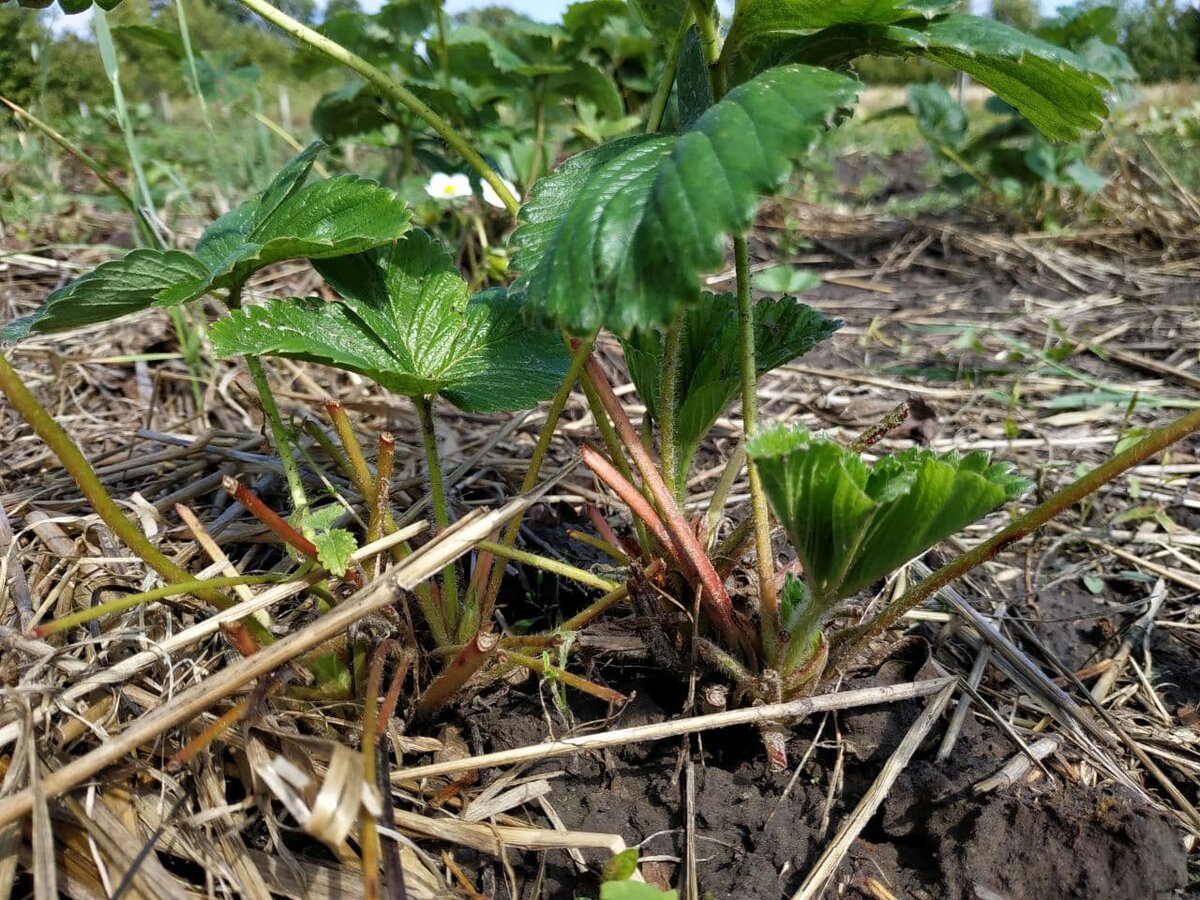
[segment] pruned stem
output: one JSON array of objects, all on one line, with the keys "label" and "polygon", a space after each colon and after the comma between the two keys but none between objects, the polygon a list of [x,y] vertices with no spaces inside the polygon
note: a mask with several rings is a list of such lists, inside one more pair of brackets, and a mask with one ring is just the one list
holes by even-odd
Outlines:
[{"label": "pruned stem", "polygon": [[1149,433],[1145,438],[1084,475],[1018,519],[987,541],[958,556],[912,587],[868,622],[851,630],[831,656],[829,672],[856,658],[874,637],[893,625],[906,613],[955,580],[995,557],[1004,549],[1029,534],[1126,471],[1200,429],[1200,410],[1196,410]]},{"label": "pruned stem", "polygon": [[428,687],[417,704],[417,714],[425,715],[435,711],[447,702],[492,656],[500,643],[500,635],[486,629],[478,632],[471,640],[467,642]]},{"label": "pruned stem", "polygon": [[613,689],[600,685],[574,674],[563,668],[554,666],[539,658],[530,657],[513,651],[504,651],[506,660],[547,678],[557,680],[568,686],[586,693],[612,704],[621,704],[627,701],[628,697]]}]

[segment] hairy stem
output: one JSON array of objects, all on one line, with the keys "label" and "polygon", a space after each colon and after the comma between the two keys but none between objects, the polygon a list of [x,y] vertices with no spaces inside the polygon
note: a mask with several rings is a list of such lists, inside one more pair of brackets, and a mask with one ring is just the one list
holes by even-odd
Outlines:
[{"label": "hairy stem", "polygon": [[[450,524],[447,497],[434,424],[431,398],[423,396],[415,399],[426,458],[435,523],[439,529],[446,529]],[[443,571],[443,620],[452,635],[457,629],[460,617],[457,569],[454,563],[449,563]]]},{"label": "hairy stem", "polygon": [[535,103],[535,131],[534,144],[529,173],[526,183],[526,188],[534,184],[541,170],[545,147],[546,132],[544,87],[539,83],[535,83],[534,87]]},{"label": "hairy stem", "polygon": [[608,592],[615,590],[619,584],[587,571],[551,558],[520,550],[490,541],[481,541],[476,546],[479,550],[491,553],[496,556],[534,567],[546,572],[575,581],[580,584]]},{"label": "hairy stem", "polygon": [[381,70],[336,42],[303,24],[264,0],[236,0],[242,5],[278,27],[296,40],[325,55],[360,75],[392,101],[407,109],[423,121],[457,153],[490,185],[504,204],[509,214],[515,217],[520,204],[504,184],[499,175],[455,128],[408,90]]},{"label": "hairy stem", "polygon": [[245,361],[259,396],[276,451],[279,457],[288,486],[293,509],[302,515],[308,511],[308,501],[295,457],[291,449],[289,438],[260,358],[256,356],[246,356]]},{"label": "hairy stem", "polygon": [[906,613],[955,580],[998,555],[1002,550],[1046,524],[1052,519],[1123,473],[1192,433],[1200,430],[1200,410],[1196,410],[1151,432],[1142,440],[1084,475],[1018,519],[987,541],[960,555],[912,587],[868,622],[852,630],[848,637],[839,641],[839,646],[831,659],[830,671],[856,658],[874,637],[893,625]]},{"label": "hairy stem", "polygon": [[663,73],[650,106],[646,129],[647,134],[655,133],[660,130],[668,101],[676,78],[682,47],[693,18],[690,6],[685,12],[677,31],[668,50],[668,55],[664,63]]},{"label": "hairy stem", "polygon": [[682,507],[684,500],[683,493],[686,481],[686,472],[681,470],[681,461],[677,438],[678,424],[678,394],[680,371],[681,338],[687,310],[680,308],[668,327],[664,337],[658,408],[658,418],[661,465],[667,489]]},{"label": "hairy stem", "polygon": [[[774,560],[770,534],[770,521],[767,501],[757,469],[750,465],[748,474],[755,536],[764,658],[769,664],[774,661],[779,637],[778,613],[774,574]],[[758,408],[757,393],[757,368],[755,342],[754,307],[750,289],[749,256],[746,238],[740,235],[734,239],[738,316],[738,327],[743,427],[745,435],[749,435],[756,425]]]}]

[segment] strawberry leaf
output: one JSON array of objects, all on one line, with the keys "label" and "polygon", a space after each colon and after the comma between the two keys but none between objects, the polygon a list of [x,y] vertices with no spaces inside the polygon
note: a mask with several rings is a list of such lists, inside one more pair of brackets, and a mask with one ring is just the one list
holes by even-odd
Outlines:
[{"label": "strawberry leaf", "polygon": [[805,153],[837,113],[853,103],[862,85],[843,75],[806,66],[794,65],[772,69],[728,93],[681,135],[649,136],[618,141],[583,153],[537,184],[522,213],[525,224],[513,235],[514,265],[525,272],[518,284],[529,302],[544,319],[580,335],[602,325],[626,337],[635,329],[665,324],[679,307],[698,301],[698,275],[717,268],[724,260],[725,235],[744,233],[752,223],[760,195],[778,191],[791,169],[790,161]]},{"label": "strawberry leaf", "polygon": [[1030,485],[1007,463],[992,464],[983,451],[961,456],[914,449],[883,458],[869,467],[855,453],[830,440],[811,436],[803,427],[780,425],[762,430],[748,442],[747,451],[758,470],[772,510],[783,525],[799,557],[813,602],[823,609],[838,600],[858,592],[957,531],[1026,491]]},{"label": "strawberry leaf", "polygon": [[565,373],[568,359],[560,339],[554,333],[524,323],[518,301],[501,289],[468,297],[467,285],[444,250],[422,231],[413,231],[403,241],[366,253],[317,263],[318,270],[343,298],[331,304],[316,298],[280,300],[234,312],[209,329],[214,348],[222,357],[238,354],[273,355],[317,362],[364,374],[390,390],[412,397],[440,394],[465,411],[486,412],[527,408],[553,395]]},{"label": "strawberry leaf", "polygon": [[[706,294],[699,305],[687,311],[681,333],[675,417],[677,424],[676,482],[684,482],[696,452],[719,417],[729,408],[740,388],[737,305],[735,294],[726,293],[718,295]],[[762,375],[810,351],[817,343],[830,337],[842,323],[830,320],[790,296],[779,299],[758,301],[754,313],[757,376]],[[628,370],[651,419],[660,421],[664,337],[660,331],[640,330],[624,342]]]}]

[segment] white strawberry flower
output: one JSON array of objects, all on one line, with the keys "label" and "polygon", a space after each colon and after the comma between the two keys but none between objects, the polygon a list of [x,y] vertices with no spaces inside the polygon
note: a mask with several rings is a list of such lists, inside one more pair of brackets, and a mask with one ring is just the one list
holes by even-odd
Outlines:
[{"label": "white strawberry flower", "polygon": [[452,200],[473,195],[469,179],[466,174],[449,174],[441,172],[435,172],[425,186],[426,193],[431,197],[438,200]]},{"label": "white strawberry flower", "polygon": [[[504,209],[505,205],[491,185],[486,181],[482,181],[482,196],[485,202],[494,207]],[[519,198],[516,186],[509,180],[501,176],[501,180],[504,185],[513,196]]]}]

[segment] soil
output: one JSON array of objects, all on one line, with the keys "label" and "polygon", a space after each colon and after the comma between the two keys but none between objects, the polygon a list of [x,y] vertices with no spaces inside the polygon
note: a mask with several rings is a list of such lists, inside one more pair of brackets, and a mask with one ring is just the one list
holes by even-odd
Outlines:
[{"label": "soil", "polygon": [[[1063,897],[1114,900],[1173,898],[1188,883],[1187,857],[1176,820],[1116,788],[1090,788],[1062,777],[977,796],[971,786],[993,774],[1019,750],[993,726],[969,720],[952,757],[943,764],[934,760],[941,733],[937,728],[891,790],[883,806],[851,849],[821,896],[860,897],[899,897],[979,900]],[[701,897],[775,898],[791,896],[922,709],[921,700],[836,714],[823,729],[817,749],[790,786],[793,772],[770,773],[764,764],[758,732],[747,727],[707,733],[694,745],[696,871]],[[549,799],[567,829],[620,834],[630,846],[640,843],[645,877],[665,888],[681,884],[685,851],[685,792],[680,741],[672,740],[543,762],[525,773],[557,773]],[[526,746],[567,728],[548,698],[515,688],[468,704],[458,724],[474,737],[477,752]],[[514,854],[509,861],[523,885],[540,876],[544,897],[595,897],[602,854],[585,854],[591,868],[581,873],[564,852],[551,852],[543,861]],[[639,678],[618,686],[637,695],[611,725],[621,727],[665,720],[685,701],[684,686]],[[932,668],[902,657],[887,661],[873,677],[848,681],[847,689],[933,676]],[[511,896],[502,867],[491,858],[477,857],[475,875],[489,897]],[[787,748],[793,764],[803,758],[817,731],[816,721],[796,728]],[[577,701],[572,711],[577,722],[599,719],[604,711]],[[833,734],[840,735],[845,766],[839,767]],[[830,785],[840,770],[842,782],[831,794]],[[485,772],[484,784],[498,772]]]}]

